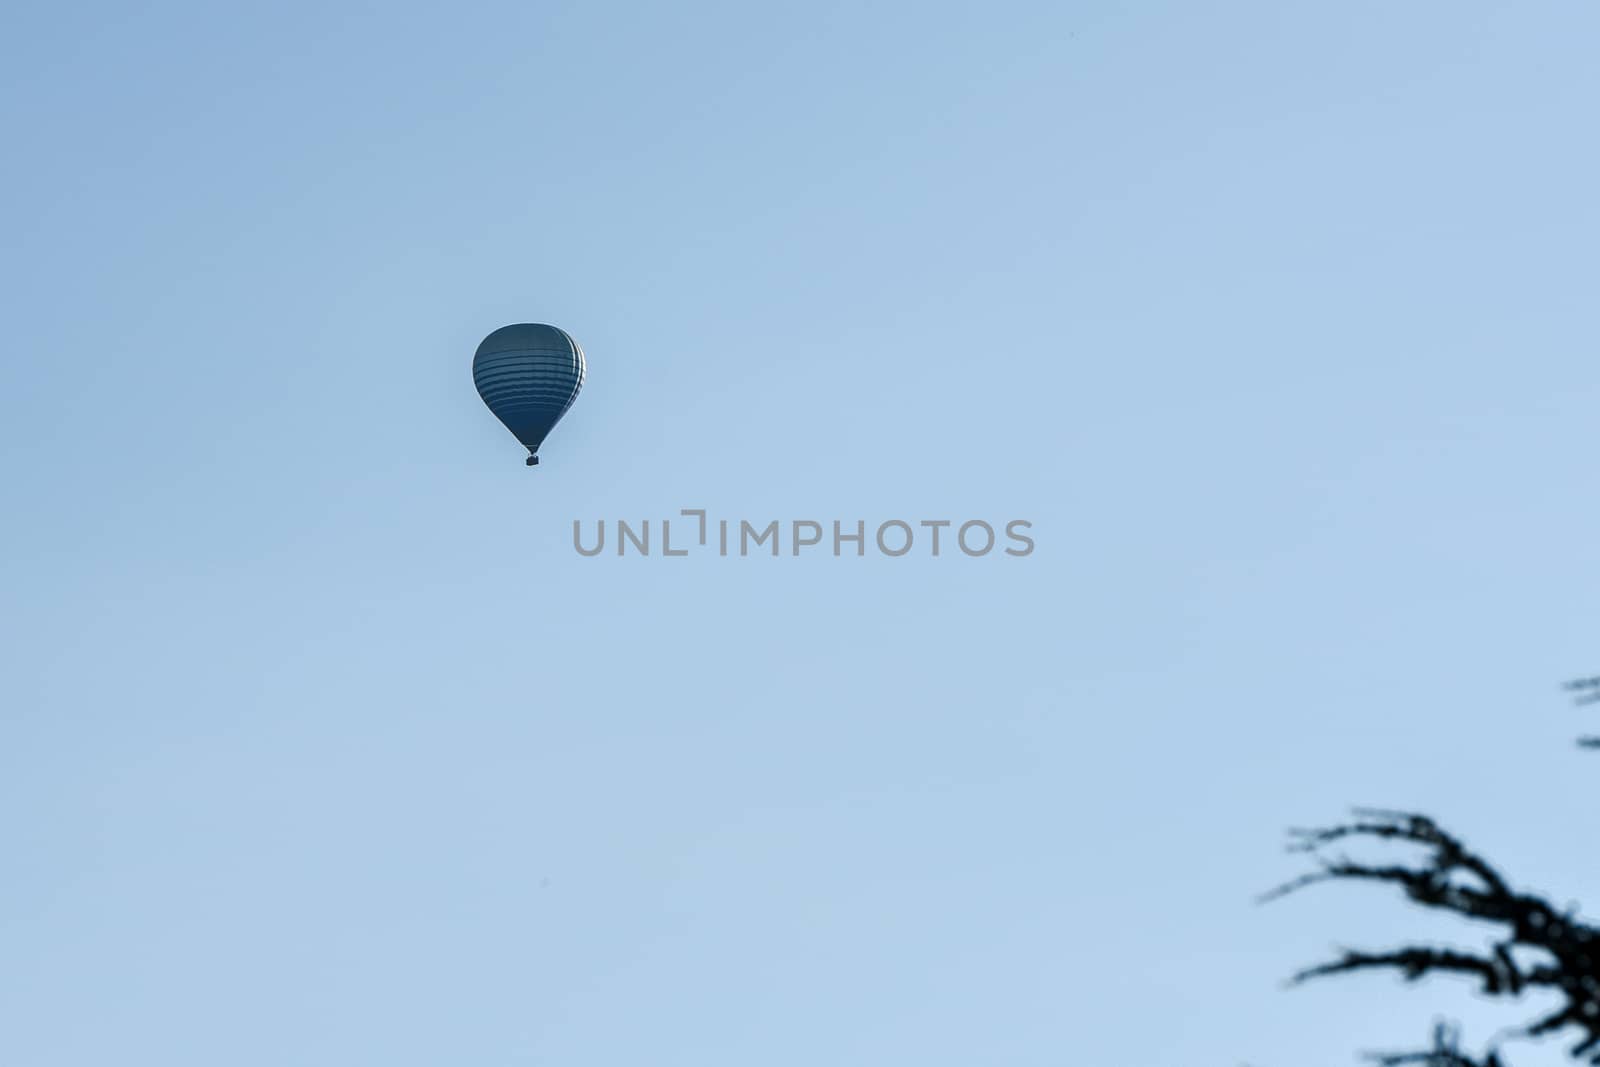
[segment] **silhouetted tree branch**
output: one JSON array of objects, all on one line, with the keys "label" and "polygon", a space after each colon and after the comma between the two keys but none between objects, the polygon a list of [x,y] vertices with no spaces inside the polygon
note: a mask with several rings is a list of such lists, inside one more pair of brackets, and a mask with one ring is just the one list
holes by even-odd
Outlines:
[{"label": "silhouetted tree branch", "polygon": [[[1413,903],[1494,927],[1500,936],[1484,951],[1414,944],[1378,951],[1347,949],[1336,958],[1307,968],[1294,975],[1292,982],[1369,970],[1391,970],[1411,982],[1435,974],[1460,975],[1476,981],[1487,996],[1516,998],[1529,989],[1549,990],[1558,995],[1560,1007],[1527,1023],[1519,1032],[1534,1039],[1574,1030],[1579,1038],[1570,1055],[1600,1067],[1600,927],[1579,920],[1569,911],[1558,910],[1541,896],[1515,892],[1498,870],[1425,815],[1381,809],[1355,809],[1351,822],[1324,828],[1291,831],[1291,851],[1312,855],[1318,868],[1263,895],[1269,901],[1326,881],[1361,881],[1393,885]],[[1381,1067],[1510,1067],[1493,1047],[1480,1060],[1460,1050],[1458,1030],[1440,1023],[1428,1050],[1373,1054],[1367,1058]],[[1422,859],[1390,864],[1361,863],[1342,855],[1329,857],[1328,850],[1347,841],[1373,841],[1421,846]],[[1600,675],[1571,680],[1563,685],[1578,706],[1600,704]],[[1579,737],[1578,747],[1600,750],[1600,736]]]},{"label": "silhouetted tree branch", "polygon": [[[1412,981],[1434,974],[1457,974],[1476,980],[1485,995],[1515,997],[1528,990],[1549,990],[1560,996],[1560,1007],[1529,1022],[1521,1032],[1539,1038],[1570,1029],[1580,1038],[1570,1054],[1600,1066],[1600,930],[1554,907],[1540,896],[1515,891],[1498,870],[1424,815],[1377,809],[1357,809],[1351,822],[1326,828],[1291,831],[1291,850],[1314,856],[1319,868],[1269,892],[1264,899],[1275,899],[1325,881],[1358,881],[1392,885],[1414,904],[1492,926],[1499,938],[1485,951],[1411,944],[1380,951],[1347,950],[1332,960],[1301,970],[1293,981],[1371,970],[1391,970]],[[1351,841],[1374,841],[1421,846],[1420,860],[1376,865],[1326,853],[1331,847]],[[1440,1032],[1430,1052],[1400,1054],[1377,1062],[1393,1064],[1475,1065],[1455,1047],[1453,1033]],[[1505,1067],[1492,1051],[1480,1067]]]},{"label": "silhouetted tree branch", "polygon": [[[1600,675],[1568,681],[1563,688],[1574,694],[1573,698],[1575,704],[1582,706],[1600,703]],[[1592,736],[1579,737],[1577,744],[1584,748],[1600,748],[1600,737]]]},{"label": "silhouetted tree branch", "polygon": [[1496,1052],[1491,1050],[1483,1059],[1477,1059],[1461,1051],[1459,1044],[1459,1031],[1454,1027],[1441,1023],[1436,1026],[1432,1049],[1417,1052],[1372,1054],[1367,1058],[1381,1067],[1467,1067],[1508,1067]]}]

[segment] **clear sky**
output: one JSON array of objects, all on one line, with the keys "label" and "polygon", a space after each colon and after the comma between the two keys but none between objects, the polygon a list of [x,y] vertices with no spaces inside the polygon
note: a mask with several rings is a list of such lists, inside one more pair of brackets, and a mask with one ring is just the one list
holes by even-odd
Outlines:
[{"label": "clear sky", "polygon": [[[1258,909],[1252,896],[1301,868],[1279,850],[1283,827],[1337,818],[1351,802],[1436,811],[1527,883],[1565,898],[1600,892],[1589,834],[1600,762],[1569,747],[1586,725],[1556,685],[1600,666],[1596,267],[1600,10],[1591,3],[808,3],[9,4],[0,32],[3,131],[0,599],[0,1061],[11,1067],[195,1067],[1104,1065],[1318,1067],[1423,1038],[1435,1012],[1463,1015],[1475,1040],[1522,1016],[1474,1004],[1465,986],[1402,991],[1375,977],[1286,992],[1278,981],[1331,948],[1428,928],[1382,893],[1338,888]],[[1031,557],[580,558],[571,521],[657,518],[699,506],[731,518],[1032,520]],[[482,335],[517,320],[558,323],[587,348],[589,383],[534,471],[474,394],[468,364]]]}]

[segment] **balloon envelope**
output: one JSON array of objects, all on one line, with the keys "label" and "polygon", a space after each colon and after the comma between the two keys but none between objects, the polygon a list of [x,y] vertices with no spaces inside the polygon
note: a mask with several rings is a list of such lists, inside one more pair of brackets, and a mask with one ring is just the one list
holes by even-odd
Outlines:
[{"label": "balloon envelope", "polygon": [[473,377],[476,388],[486,405],[529,451],[529,465],[535,463],[537,452],[545,438],[573,403],[583,383],[586,369],[584,353],[576,341],[562,329],[543,324],[512,324],[493,331],[478,347],[473,362]]}]

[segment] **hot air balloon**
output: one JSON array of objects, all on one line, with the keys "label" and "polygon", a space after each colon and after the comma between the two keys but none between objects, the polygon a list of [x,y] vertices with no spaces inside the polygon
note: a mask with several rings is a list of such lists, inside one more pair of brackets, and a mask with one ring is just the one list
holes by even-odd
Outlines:
[{"label": "hot air balloon", "polygon": [[578,343],[564,331],[548,324],[508,324],[492,332],[478,346],[473,362],[473,382],[488,408],[528,450],[527,466],[538,464],[538,450],[548,434],[571,406],[583,384],[586,369],[584,353]]}]

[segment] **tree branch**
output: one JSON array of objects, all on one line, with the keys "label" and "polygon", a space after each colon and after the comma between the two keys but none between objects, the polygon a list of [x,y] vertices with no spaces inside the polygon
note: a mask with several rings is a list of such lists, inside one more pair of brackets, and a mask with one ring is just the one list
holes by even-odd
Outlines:
[{"label": "tree branch", "polygon": [[[1291,831],[1291,851],[1312,854],[1319,868],[1270,891],[1263,899],[1272,900],[1327,881],[1354,881],[1393,885],[1413,903],[1497,928],[1495,943],[1484,951],[1410,944],[1383,951],[1346,950],[1337,958],[1304,969],[1292,978],[1296,982],[1361,971],[1388,970],[1412,981],[1436,974],[1457,974],[1475,979],[1486,996],[1516,997],[1531,988],[1550,989],[1562,998],[1559,1009],[1527,1024],[1521,1032],[1535,1038],[1570,1029],[1580,1039],[1570,1054],[1600,1067],[1600,929],[1550,905],[1542,896],[1516,892],[1498,870],[1424,815],[1358,808],[1351,822],[1330,827]],[[1419,861],[1378,865],[1322,854],[1329,846],[1363,840],[1419,846],[1424,851]],[[1376,1059],[1381,1065],[1426,1064],[1442,1067],[1504,1067],[1493,1052],[1479,1065],[1456,1050],[1453,1031],[1440,1030],[1433,1050]]]},{"label": "tree branch", "polygon": [[1403,1053],[1382,1053],[1370,1054],[1367,1058],[1380,1067],[1467,1067],[1509,1067],[1499,1056],[1497,1051],[1491,1049],[1482,1059],[1475,1058],[1461,1051],[1459,1043],[1459,1031],[1454,1027],[1441,1023],[1435,1027],[1433,1046],[1427,1050]]},{"label": "tree branch", "polygon": [[[1573,694],[1573,702],[1580,707],[1600,703],[1600,675],[1573,680],[1564,684],[1563,688]],[[1578,739],[1577,745],[1582,748],[1595,749],[1600,748],[1600,736],[1585,736]]]}]

